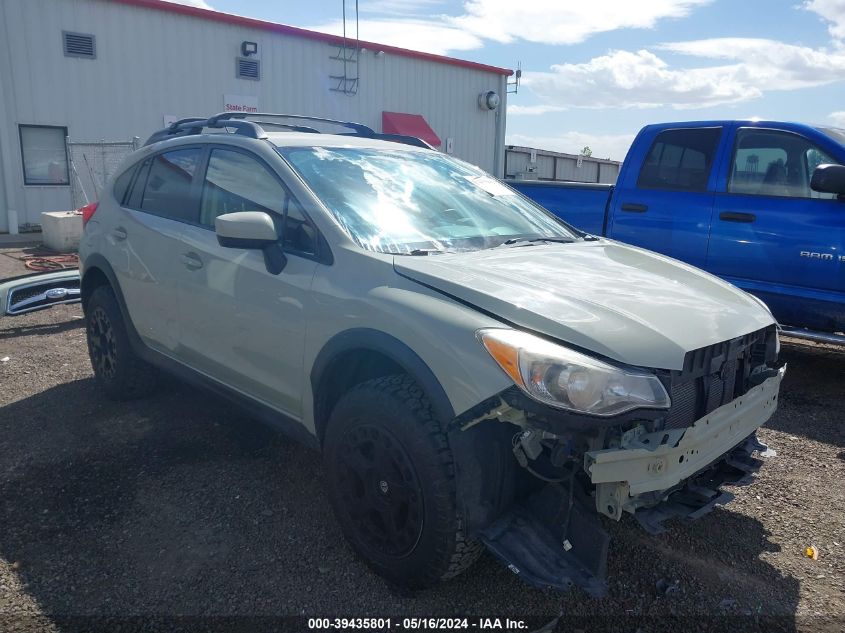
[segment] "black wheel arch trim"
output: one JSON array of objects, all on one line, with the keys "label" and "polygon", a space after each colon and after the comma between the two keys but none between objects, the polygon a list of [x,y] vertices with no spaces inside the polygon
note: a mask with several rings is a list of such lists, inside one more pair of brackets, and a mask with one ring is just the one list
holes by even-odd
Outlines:
[{"label": "black wheel arch trim", "polygon": [[319,386],[327,369],[338,356],[344,353],[356,350],[378,352],[401,366],[408,375],[414,379],[429,399],[435,413],[442,424],[446,425],[456,416],[451,402],[436,375],[415,351],[402,341],[384,332],[368,328],[353,328],[336,334],[324,344],[317,356],[311,370],[310,378],[315,405],[315,418],[319,418],[318,400],[319,396]]},{"label": "black wheel arch trim", "polygon": [[93,289],[89,287],[91,283],[91,276],[92,270],[98,270],[105,276],[116,298],[133,350],[140,355],[149,349],[143,343],[131,319],[115,273],[111,265],[105,257],[99,254],[91,254],[85,259],[80,286],[83,311],[86,310],[86,301]]}]

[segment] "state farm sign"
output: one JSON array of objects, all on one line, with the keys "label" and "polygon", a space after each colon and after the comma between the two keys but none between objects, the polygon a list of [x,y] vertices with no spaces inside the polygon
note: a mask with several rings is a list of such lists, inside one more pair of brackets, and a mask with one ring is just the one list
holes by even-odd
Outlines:
[{"label": "state farm sign", "polygon": [[231,112],[238,112],[251,113],[258,112],[258,96],[228,95],[224,95],[224,111]]}]

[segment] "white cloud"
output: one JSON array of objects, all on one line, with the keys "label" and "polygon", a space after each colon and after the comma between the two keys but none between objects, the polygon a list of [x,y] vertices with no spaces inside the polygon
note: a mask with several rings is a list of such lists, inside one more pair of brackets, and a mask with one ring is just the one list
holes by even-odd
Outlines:
[{"label": "white cloud", "polygon": [[593,158],[608,158],[619,161],[623,160],[634,138],[633,134],[612,135],[604,134],[594,134],[576,131],[568,131],[551,136],[541,136],[521,134],[507,134],[506,139],[506,144],[523,146],[572,154],[578,154],[586,145],[591,148]]},{"label": "white cloud", "polygon": [[673,69],[663,60],[649,51],[641,50],[636,52],[616,51],[581,64],[561,64],[552,66],[551,72],[525,72],[521,82],[543,100],[558,106],[597,108],[622,107],[654,107],[670,104],[677,107],[693,107],[741,101],[760,95],[759,91],[745,86],[734,78],[729,67],[720,67],[697,69]]},{"label": "white cloud", "polygon": [[816,86],[842,80],[845,76],[845,50],[832,51],[788,44],[774,40],[751,38],[716,38],[703,40],[664,44],[660,48],[678,53],[705,58],[734,60],[738,62],[733,68],[737,70],[742,80],[747,84],[755,84],[759,89],[788,90]]},{"label": "white cloud", "polygon": [[845,0],[805,0],[801,6],[804,9],[815,13],[825,20],[829,22],[828,29],[832,36],[839,39],[845,39]]},{"label": "white cloud", "polygon": [[545,114],[549,112],[554,112],[566,110],[565,107],[544,104],[525,106],[509,103],[507,106],[507,114],[510,116],[533,116]]},{"label": "white cloud", "polygon": [[[483,43],[478,37],[454,27],[429,21],[416,20],[363,19],[359,23],[359,37],[363,40],[436,54],[446,54],[450,51],[471,50],[481,47]],[[339,35],[343,32],[343,21],[335,21],[330,23],[316,26],[306,27],[312,30]],[[354,25],[351,33],[347,23],[347,36],[354,36]]]},{"label": "white cloud", "polygon": [[464,15],[448,18],[450,22],[480,37],[506,43],[519,39],[548,44],[573,44],[581,42],[594,34],[626,28],[653,28],[659,19],[685,17],[696,7],[706,4],[711,0],[595,0],[588,1],[564,0],[532,0],[528,2],[515,2],[511,0],[467,0],[464,4]]},{"label": "white cloud", "polygon": [[[589,2],[576,2],[572,0],[533,0],[529,2],[515,2],[511,0],[466,0],[460,15],[431,15],[444,0],[368,0],[360,5],[360,12],[376,16],[359,21],[361,38],[428,52],[444,53],[481,47],[486,39],[506,43],[518,40],[549,44],[572,44],[581,42],[594,34],[626,28],[653,28],[660,19],[685,17],[695,8],[713,0],[593,0]],[[340,21],[309,28],[324,32],[338,33],[343,28]]]},{"label": "white cloud", "polygon": [[786,44],[772,40],[748,38],[718,38],[665,44],[657,48],[674,53],[730,62],[717,65],[694,68],[674,67],[652,51],[613,51],[584,63],[552,65],[551,72],[525,72],[522,83],[549,105],[560,107],[646,107],[669,106],[682,109],[743,102],[759,97],[766,91],[799,89],[845,80],[845,50],[831,51]]},{"label": "white cloud", "polygon": [[828,115],[828,119],[832,122],[834,126],[845,128],[845,111],[836,111],[838,112],[833,112]]},{"label": "white cloud", "polygon": [[182,4],[199,8],[211,10],[215,10],[212,6],[203,0],[166,0],[166,1],[178,4]]},{"label": "white cloud", "polygon": [[429,12],[439,5],[443,4],[444,0],[362,0],[359,5],[359,13],[373,13],[380,14],[401,15],[418,14],[422,12]]}]

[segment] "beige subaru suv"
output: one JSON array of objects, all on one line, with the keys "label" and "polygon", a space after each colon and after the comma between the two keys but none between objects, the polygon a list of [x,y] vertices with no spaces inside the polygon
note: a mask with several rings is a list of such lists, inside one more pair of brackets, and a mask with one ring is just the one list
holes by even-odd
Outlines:
[{"label": "beige subaru suv", "polygon": [[477,168],[438,152],[416,139],[376,133],[363,125],[308,117],[227,114],[179,121],[154,136],[126,161],[97,204],[85,208],[81,258],[81,290],[92,366],[104,395],[121,400],[150,394],[164,370],[232,399],[322,453],[330,499],[345,536],[366,563],[393,583],[417,588],[454,576],[468,567],[485,547],[528,583],[564,590],[574,583],[595,596],[604,593],[608,538],[602,521],[628,516],[650,533],[659,532],[668,518],[696,519],[732,497],[722,486],[745,483],[760,466],[755,430],[774,413],[784,370],[778,362],[778,326],[761,301],[703,271],[660,255],[582,233]]}]

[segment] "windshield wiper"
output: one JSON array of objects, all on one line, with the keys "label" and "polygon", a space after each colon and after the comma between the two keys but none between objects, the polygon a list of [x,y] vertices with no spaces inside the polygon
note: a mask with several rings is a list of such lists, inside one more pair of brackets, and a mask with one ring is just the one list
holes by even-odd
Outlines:
[{"label": "windshield wiper", "polygon": [[441,254],[454,253],[455,251],[440,249],[427,249],[417,248],[409,251],[384,251],[386,254],[408,256],[427,256],[433,254]]},{"label": "windshield wiper", "polygon": [[538,237],[534,238],[510,238],[493,248],[496,248],[506,246],[522,246],[531,245],[539,243],[571,243],[575,241],[573,238],[563,237]]}]

